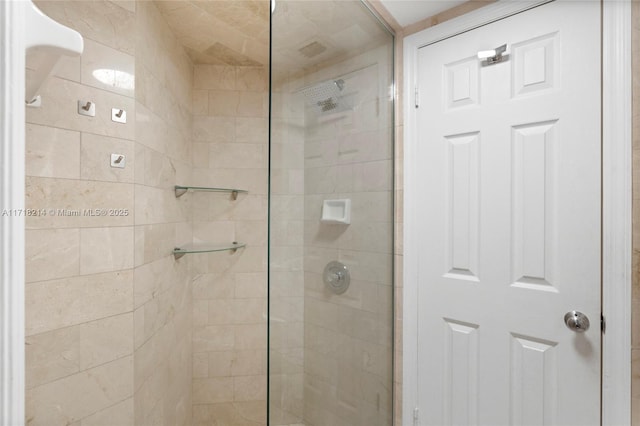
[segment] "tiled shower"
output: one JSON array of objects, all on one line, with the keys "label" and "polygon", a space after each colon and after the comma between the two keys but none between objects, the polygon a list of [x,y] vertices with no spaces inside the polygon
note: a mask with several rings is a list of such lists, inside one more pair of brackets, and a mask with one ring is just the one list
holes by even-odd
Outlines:
[{"label": "tiled shower", "polygon": [[[279,3],[273,18],[273,46],[286,45],[292,37],[288,22],[313,22],[308,17],[315,8],[316,24],[325,30],[314,33],[306,45],[318,50],[332,42],[339,47],[341,38],[349,34],[352,49],[348,58],[310,72],[301,72],[284,53],[274,52],[272,60],[271,204],[270,227],[270,321],[269,419],[271,425],[358,425],[367,426],[392,424],[393,319],[393,121],[392,117],[393,39],[358,3],[340,2],[327,6],[321,2],[305,3],[291,1]],[[328,264],[338,261],[350,272],[350,285],[344,293],[334,292],[323,278]],[[326,200],[348,200],[351,208],[350,224],[326,221]],[[331,20],[336,16],[349,16],[354,23],[351,27],[333,31]],[[367,29],[367,37],[357,38],[357,30]]]},{"label": "tiled shower", "polygon": [[[41,92],[42,107],[27,109],[26,208],[40,212],[26,220],[26,423],[30,425],[295,425],[390,425],[392,417],[393,301],[393,38],[361,2],[279,2],[272,16],[267,1],[216,2],[69,0],[35,2],[45,14],[82,34],[86,49],[80,58],[63,58]],[[321,274],[328,261],[342,262],[350,273],[350,288],[341,295],[329,293]],[[322,205],[326,199],[350,199],[351,224],[321,223]],[[340,79],[344,87],[325,99],[304,98],[309,89]],[[174,248],[206,247],[213,242],[214,252],[174,255]],[[219,190],[191,190],[177,197],[175,185]],[[38,65],[36,54],[27,60],[27,79]],[[125,112],[126,122],[113,121],[113,110]],[[90,102],[95,116],[79,113]],[[113,154],[121,166],[112,168]]]}]

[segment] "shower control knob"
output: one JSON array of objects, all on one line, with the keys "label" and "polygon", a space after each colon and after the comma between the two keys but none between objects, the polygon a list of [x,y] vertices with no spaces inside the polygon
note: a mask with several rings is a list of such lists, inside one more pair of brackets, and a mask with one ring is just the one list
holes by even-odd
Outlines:
[{"label": "shower control knob", "polygon": [[338,295],[347,291],[350,283],[350,274],[348,268],[343,264],[337,261],[333,261],[327,264],[323,272],[323,281],[333,293]]},{"label": "shower control knob", "polygon": [[571,330],[578,332],[583,332],[588,330],[590,325],[590,321],[586,315],[580,312],[576,311],[570,311],[565,314],[564,319],[566,326]]}]

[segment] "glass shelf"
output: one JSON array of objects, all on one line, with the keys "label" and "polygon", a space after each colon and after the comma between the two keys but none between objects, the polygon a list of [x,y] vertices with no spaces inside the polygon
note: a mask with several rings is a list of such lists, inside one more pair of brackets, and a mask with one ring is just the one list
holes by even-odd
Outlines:
[{"label": "glass shelf", "polygon": [[246,247],[245,243],[232,242],[234,243],[225,244],[197,243],[187,244],[181,247],[176,247],[173,252],[175,259],[179,259],[186,254],[195,253],[203,253],[225,251],[230,251],[234,253],[240,248]]},{"label": "glass shelf", "polygon": [[233,200],[236,200],[239,193],[248,193],[248,191],[244,190],[229,188],[219,188],[207,187],[185,186],[179,186],[175,185],[175,193],[176,197],[179,197],[186,193],[188,190],[194,191],[215,192],[219,192],[230,193]]}]

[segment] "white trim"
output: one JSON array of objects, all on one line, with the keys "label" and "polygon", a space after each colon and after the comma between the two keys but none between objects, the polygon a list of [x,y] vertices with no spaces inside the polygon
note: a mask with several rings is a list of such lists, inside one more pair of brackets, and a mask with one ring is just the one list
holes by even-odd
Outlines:
[{"label": "white trim", "polygon": [[482,26],[527,10],[554,0],[502,0],[476,10],[467,14],[457,17],[409,36],[404,39],[404,48],[406,54],[410,48],[416,49]]},{"label": "white trim", "polygon": [[[418,228],[419,221],[417,215],[418,194],[417,181],[419,166],[416,161],[416,155],[417,147],[414,126],[417,122],[415,107],[415,89],[417,62],[417,50],[419,46],[414,38],[408,37],[403,40],[404,49],[403,56],[403,78],[404,82],[402,111],[404,111],[403,160],[403,185],[404,189],[403,206],[403,238],[403,299],[402,304],[403,318],[402,379],[402,417],[404,425],[414,424],[418,422],[409,423],[407,419],[412,419],[418,406],[418,359],[417,355],[418,331],[418,288],[417,284],[419,271],[418,244],[418,238],[410,231]],[[415,37],[424,33],[420,31]]]},{"label": "white trim", "polygon": [[[20,24],[25,22],[25,1],[0,1],[0,8],[0,80],[0,209],[24,209],[25,155],[24,141],[25,137],[25,26]],[[25,223],[23,215],[0,216],[0,423],[7,425],[24,425],[24,335],[25,331],[24,316],[25,307],[24,296],[24,233]]]},{"label": "white trim", "polygon": [[631,425],[631,309],[632,237],[632,123],[631,4],[629,0],[617,0],[603,2],[603,77],[603,264],[603,312],[606,319],[607,329],[603,336],[603,350],[602,393],[603,403],[602,424],[607,425]]},{"label": "white trim", "polygon": [[[631,9],[629,0],[613,1],[603,3],[603,244],[603,312],[607,320],[607,330],[603,338],[603,396],[602,425],[631,425],[631,251],[631,216],[632,212],[631,171]],[[420,165],[416,163],[416,140],[414,128],[417,119],[413,103],[416,78],[417,53],[420,47],[427,45],[529,9],[547,1],[523,1],[503,0],[404,38],[404,107],[405,115],[404,138],[404,177],[404,225],[405,229],[403,321],[403,417],[408,425],[418,404],[417,387],[417,337],[418,333],[417,278],[419,270],[416,239],[412,230],[417,229],[416,204],[419,193],[415,178]]]},{"label": "white trim", "polygon": [[31,0],[0,1],[0,425],[23,425],[25,420],[25,197],[25,60],[27,48],[44,46],[50,56],[50,67],[40,74],[36,87],[49,75],[60,55],[80,55],[83,50],[83,40],[80,34],[59,24],[47,17],[34,6]]}]

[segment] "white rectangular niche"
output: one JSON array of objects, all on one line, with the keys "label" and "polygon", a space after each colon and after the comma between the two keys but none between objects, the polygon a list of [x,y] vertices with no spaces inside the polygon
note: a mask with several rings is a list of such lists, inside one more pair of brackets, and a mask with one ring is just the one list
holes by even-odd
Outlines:
[{"label": "white rectangular niche", "polygon": [[333,224],[350,224],[351,218],[351,199],[335,199],[333,200],[324,200],[323,204],[321,222]]}]

